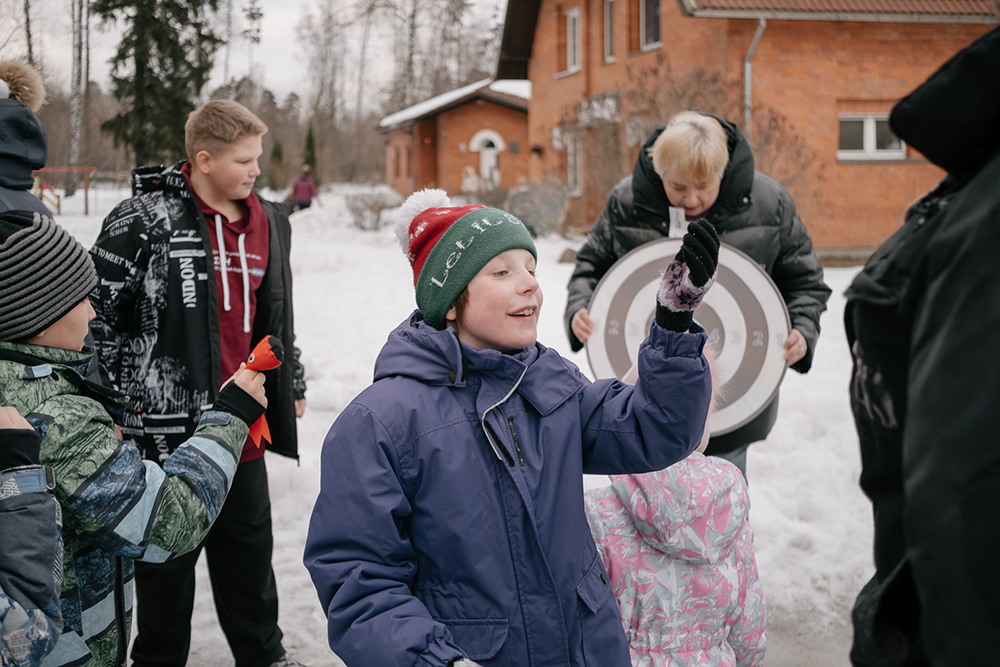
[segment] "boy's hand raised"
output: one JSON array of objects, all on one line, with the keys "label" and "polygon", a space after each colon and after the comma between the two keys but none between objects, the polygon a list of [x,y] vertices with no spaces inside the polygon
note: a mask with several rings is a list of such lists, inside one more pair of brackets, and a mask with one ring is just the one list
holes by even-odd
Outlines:
[{"label": "boy's hand raised", "polygon": [[267,400],[264,388],[265,377],[262,373],[247,369],[245,363],[241,363],[240,367],[223,386],[218,395],[214,404],[214,409],[228,412],[240,418],[249,426],[255,422],[263,415],[267,405]]},{"label": "boy's hand raised", "polygon": [[712,224],[701,218],[690,223],[679,251],[663,273],[660,288],[657,295],[656,322],[663,328],[679,332],[687,332],[693,320],[693,314],[716,278],[720,243],[718,235]]}]

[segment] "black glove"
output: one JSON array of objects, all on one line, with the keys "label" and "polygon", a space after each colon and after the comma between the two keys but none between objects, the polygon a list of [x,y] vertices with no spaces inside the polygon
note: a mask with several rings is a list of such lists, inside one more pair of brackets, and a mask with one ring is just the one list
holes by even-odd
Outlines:
[{"label": "black glove", "polygon": [[22,428],[16,429],[0,429],[0,472],[13,468],[24,466],[38,465],[41,439],[35,429]]},{"label": "black glove", "polygon": [[265,412],[265,407],[240,387],[233,380],[222,387],[213,405],[213,410],[227,412],[239,418],[249,426],[256,422]]},{"label": "black glove", "polygon": [[656,323],[663,328],[679,332],[688,332],[693,320],[693,314],[716,278],[720,241],[714,226],[706,220],[698,219],[689,224],[680,249],[663,273],[660,288],[657,294]]}]

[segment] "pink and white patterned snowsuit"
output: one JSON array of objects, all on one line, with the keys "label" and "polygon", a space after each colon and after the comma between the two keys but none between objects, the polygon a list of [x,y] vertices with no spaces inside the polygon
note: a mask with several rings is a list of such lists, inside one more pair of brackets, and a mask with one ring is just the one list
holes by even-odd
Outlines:
[{"label": "pink and white patterned snowsuit", "polygon": [[753,551],[753,534],[748,522],[749,499],[745,482],[737,468],[725,460],[696,453],[670,467],[654,473],[612,476],[612,486],[586,493],[586,516],[609,574],[630,648],[633,667],[756,667],[764,664],[766,612]]}]

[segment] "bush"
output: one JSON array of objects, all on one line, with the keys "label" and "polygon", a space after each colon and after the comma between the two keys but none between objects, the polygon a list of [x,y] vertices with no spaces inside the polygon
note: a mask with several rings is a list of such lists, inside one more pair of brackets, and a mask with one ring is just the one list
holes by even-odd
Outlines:
[{"label": "bush", "polygon": [[551,179],[545,179],[522,184],[510,190],[502,207],[522,221],[533,236],[544,235],[557,229],[563,220],[567,204],[567,190],[565,184]]},{"label": "bush", "polygon": [[380,229],[382,212],[386,209],[393,208],[401,204],[401,198],[397,195],[383,191],[351,194],[345,196],[346,207],[351,214],[355,225],[359,229],[365,231],[374,231]]}]

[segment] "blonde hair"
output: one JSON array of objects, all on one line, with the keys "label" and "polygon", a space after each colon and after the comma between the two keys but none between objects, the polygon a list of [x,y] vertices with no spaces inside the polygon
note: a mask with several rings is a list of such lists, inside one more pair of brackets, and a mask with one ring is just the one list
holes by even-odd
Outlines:
[{"label": "blonde hair", "polygon": [[190,113],[185,125],[185,146],[189,160],[193,163],[198,153],[203,150],[217,158],[236,142],[248,136],[260,136],[268,132],[268,128],[261,120],[244,106],[235,101],[222,99],[210,101]]},{"label": "blonde hair", "polygon": [[702,183],[722,174],[729,160],[728,138],[720,123],[714,118],[692,111],[683,111],[673,117],[649,150],[656,173],[664,180],[667,176]]}]

